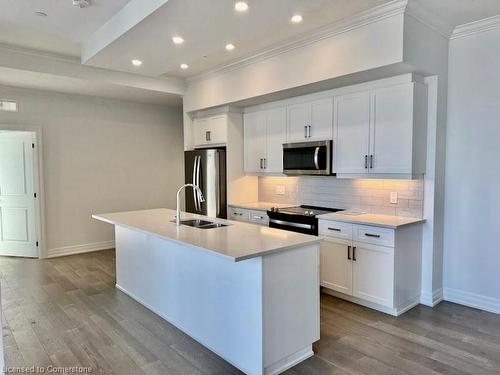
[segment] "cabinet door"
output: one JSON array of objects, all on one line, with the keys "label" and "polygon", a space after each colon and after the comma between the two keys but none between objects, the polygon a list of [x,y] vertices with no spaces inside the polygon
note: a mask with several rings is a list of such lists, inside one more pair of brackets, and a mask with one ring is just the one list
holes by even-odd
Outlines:
[{"label": "cabinet door", "polygon": [[324,238],[321,242],[320,278],[322,286],[345,294],[352,295],[352,261],[349,259],[350,255],[348,246],[352,243],[339,239],[328,239]]},{"label": "cabinet door", "polygon": [[230,220],[241,221],[248,222],[249,220],[249,212],[248,210],[236,207],[229,206],[228,209],[228,215]]},{"label": "cabinet door", "polygon": [[251,210],[247,213],[249,213],[249,221],[253,223],[256,223],[261,225],[268,226],[269,222],[269,218],[266,212],[266,211],[255,210]]},{"label": "cabinet door", "polygon": [[206,131],[208,131],[209,127],[209,119],[207,118],[201,118],[199,119],[195,119],[193,122],[193,128],[194,142],[195,146],[199,146],[204,145],[208,143],[206,135]]},{"label": "cabinet door", "polygon": [[260,161],[265,158],[266,150],[266,121],[265,112],[253,112],[244,114],[244,169],[246,173],[253,173],[262,172],[263,163]]},{"label": "cabinet door", "polygon": [[287,142],[292,142],[303,141],[308,140],[308,128],[307,128],[310,124],[310,103],[301,103],[297,104],[288,106],[287,113]]},{"label": "cabinet door", "polygon": [[353,295],[357,297],[374,303],[392,308],[393,306],[394,284],[394,248],[354,242],[353,252]]},{"label": "cabinet door", "polygon": [[370,100],[369,92],[365,91],[357,93],[335,97],[335,125],[336,133],[333,141],[335,156],[334,161],[337,174],[368,174],[367,161],[369,151]]},{"label": "cabinet door", "polygon": [[370,154],[370,173],[399,174],[412,174],[413,146],[413,83],[409,83],[371,91],[371,96],[372,118],[370,128],[371,139]]},{"label": "cabinet door", "polygon": [[207,131],[210,132],[206,135],[207,143],[210,144],[223,144],[227,143],[227,115],[222,115],[220,116],[209,117],[208,127]]},{"label": "cabinet door", "polygon": [[328,140],[332,139],[333,119],[333,100],[334,99],[330,98],[315,101],[310,104],[310,109],[311,119],[310,123],[311,127],[309,133],[309,139],[314,140]]},{"label": "cabinet door", "polygon": [[265,164],[265,172],[270,173],[283,173],[283,149],[282,145],[286,142],[286,110],[283,106],[283,108],[272,109],[266,112],[267,144],[267,148]]}]

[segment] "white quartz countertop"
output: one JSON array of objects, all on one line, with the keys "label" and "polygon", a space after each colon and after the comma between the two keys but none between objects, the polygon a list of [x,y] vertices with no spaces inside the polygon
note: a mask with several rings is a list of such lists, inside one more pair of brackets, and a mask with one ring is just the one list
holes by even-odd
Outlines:
[{"label": "white quartz countertop", "polygon": [[210,251],[218,255],[224,256],[236,262],[298,247],[320,242],[319,237],[281,230],[252,224],[212,218],[183,212],[181,216],[182,220],[193,218],[198,218],[231,225],[226,227],[206,229],[200,229],[184,225],[178,226],[172,221],[176,215],[175,210],[161,208],[157,209],[112,213],[91,215],[93,218],[108,223],[136,230],[165,239],[193,246],[197,248]]},{"label": "white quartz countertop", "polygon": [[281,208],[293,206],[293,204],[282,204],[278,203],[266,202],[258,201],[260,202],[240,203],[231,203],[227,205],[229,206],[246,209],[255,210],[265,210],[265,211],[269,210],[273,207]]},{"label": "white quartz countertop", "polygon": [[336,213],[332,213],[320,215],[319,214],[318,219],[323,220],[328,220],[344,222],[355,224],[378,226],[387,228],[396,229],[403,226],[422,223],[426,221],[423,219],[416,218],[397,216],[362,213],[360,214],[346,214],[342,212],[338,212]]}]

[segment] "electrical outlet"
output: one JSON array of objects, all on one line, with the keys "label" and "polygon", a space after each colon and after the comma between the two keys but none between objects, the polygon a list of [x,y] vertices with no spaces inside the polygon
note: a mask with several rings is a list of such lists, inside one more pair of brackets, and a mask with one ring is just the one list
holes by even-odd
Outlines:
[{"label": "electrical outlet", "polygon": [[390,203],[393,204],[397,204],[398,202],[398,192],[391,192],[390,195]]},{"label": "electrical outlet", "polygon": [[276,188],[276,194],[279,195],[284,195],[286,194],[286,190],[284,185],[277,185]]}]

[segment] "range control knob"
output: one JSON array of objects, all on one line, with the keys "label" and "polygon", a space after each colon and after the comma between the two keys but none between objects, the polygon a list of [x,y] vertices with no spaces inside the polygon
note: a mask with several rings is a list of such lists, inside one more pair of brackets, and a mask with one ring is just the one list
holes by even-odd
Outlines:
[{"label": "range control knob", "polygon": [[310,211],[309,214],[310,216],[314,216],[315,215],[313,211]]},{"label": "range control knob", "polygon": [[305,210],[307,211],[304,212],[305,216],[309,216],[310,215],[309,211]]}]

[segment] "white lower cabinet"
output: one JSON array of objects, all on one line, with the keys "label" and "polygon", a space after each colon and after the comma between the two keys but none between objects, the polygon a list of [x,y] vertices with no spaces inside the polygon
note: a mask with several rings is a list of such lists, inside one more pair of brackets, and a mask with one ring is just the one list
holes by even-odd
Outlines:
[{"label": "white lower cabinet", "polygon": [[360,298],[381,305],[389,307],[393,307],[394,279],[394,248],[353,242],[353,255],[352,268],[353,280],[352,293],[354,297]]},{"label": "white lower cabinet", "polygon": [[254,210],[232,206],[228,206],[228,219],[258,224],[261,225],[268,226],[269,218],[266,211],[260,210]]},{"label": "white lower cabinet", "polygon": [[[392,229],[345,223],[324,220],[320,220],[319,227],[319,234],[322,238],[320,283],[326,293],[397,316],[419,303],[421,284],[421,240],[422,226],[418,224]],[[389,244],[383,247],[380,243]]]},{"label": "white lower cabinet", "polygon": [[352,294],[352,288],[353,284],[352,275],[353,267],[350,259],[351,247],[349,241],[338,239],[329,239],[325,238],[321,244],[321,256],[320,261],[321,267],[320,272],[321,286],[346,294]]}]

